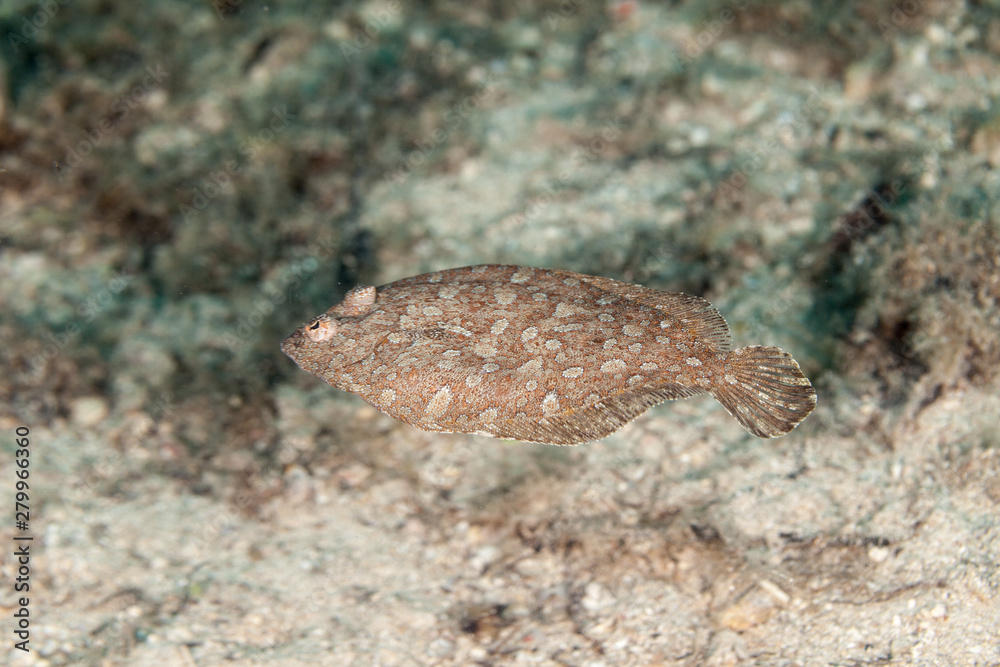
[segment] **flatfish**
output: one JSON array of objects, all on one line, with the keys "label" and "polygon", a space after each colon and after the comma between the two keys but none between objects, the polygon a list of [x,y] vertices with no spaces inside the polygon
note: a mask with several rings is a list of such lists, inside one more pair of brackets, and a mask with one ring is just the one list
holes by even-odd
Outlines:
[{"label": "flatfish", "polygon": [[524,441],[568,445],[604,438],[661,401],[709,393],[748,431],[759,437],[780,437],[795,428],[815,407],[817,394],[793,357],[777,347],[751,346],[733,350],[729,328],[717,309],[702,298],[567,271],[504,265],[479,265],[414,276],[379,287],[359,286],[350,290],[342,301],[296,330],[282,344],[282,350],[300,367],[336,388],[355,393],[384,413],[419,428],[434,432],[470,433]]}]

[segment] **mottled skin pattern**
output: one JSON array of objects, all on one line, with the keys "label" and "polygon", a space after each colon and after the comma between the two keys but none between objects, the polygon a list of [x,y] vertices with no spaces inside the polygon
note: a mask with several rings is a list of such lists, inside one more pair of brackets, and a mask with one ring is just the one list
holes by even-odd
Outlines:
[{"label": "mottled skin pattern", "polygon": [[730,352],[730,335],[723,317],[707,302],[699,298],[565,271],[485,264],[417,276],[376,288],[368,286],[353,288],[340,303],[302,327],[283,342],[282,350],[305,370],[319,376],[335,387],[358,394],[384,413],[428,431],[471,433],[552,444],[573,444],[604,437],[662,400],[710,392],[749,430],[759,436],[780,436],[796,426],[815,406],[815,392],[792,358],[777,348],[752,347]]}]

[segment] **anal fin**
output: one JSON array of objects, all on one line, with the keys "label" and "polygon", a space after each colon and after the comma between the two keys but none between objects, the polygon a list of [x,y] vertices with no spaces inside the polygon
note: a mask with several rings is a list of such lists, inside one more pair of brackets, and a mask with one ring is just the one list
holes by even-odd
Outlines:
[{"label": "anal fin", "polygon": [[511,419],[497,426],[494,436],[532,442],[561,445],[574,445],[603,438],[613,433],[652,407],[666,400],[684,398],[704,392],[701,388],[689,388],[671,384],[645,390],[626,391],[604,399],[594,405],[569,411],[565,414],[538,420]]}]

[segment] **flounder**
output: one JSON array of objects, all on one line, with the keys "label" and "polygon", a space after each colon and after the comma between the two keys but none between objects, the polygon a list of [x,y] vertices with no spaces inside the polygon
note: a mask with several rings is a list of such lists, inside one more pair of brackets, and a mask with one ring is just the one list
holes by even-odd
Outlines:
[{"label": "flounder", "polygon": [[341,302],[303,326],[282,342],[282,350],[301,368],[337,388],[355,393],[386,414],[427,431],[477,434],[524,441],[570,445],[606,437],[659,402],[709,393],[748,431],[763,438],[786,435],[814,409],[817,395],[795,360],[778,347],[752,346],[733,350],[728,325],[716,308],[702,298],[566,271],[502,265],[479,265],[414,276],[379,287],[359,286],[350,290]]}]

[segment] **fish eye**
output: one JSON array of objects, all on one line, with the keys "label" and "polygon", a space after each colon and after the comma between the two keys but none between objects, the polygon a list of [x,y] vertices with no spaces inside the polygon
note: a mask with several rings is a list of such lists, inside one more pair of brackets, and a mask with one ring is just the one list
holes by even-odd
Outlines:
[{"label": "fish eye", "polygon": [[304,333],[307,338],[314,342],[322,342],[328,340],[338,333],[339,328],[336,320],[326,315],[323,315],[318,317],[312,322],[304,327]]}]

